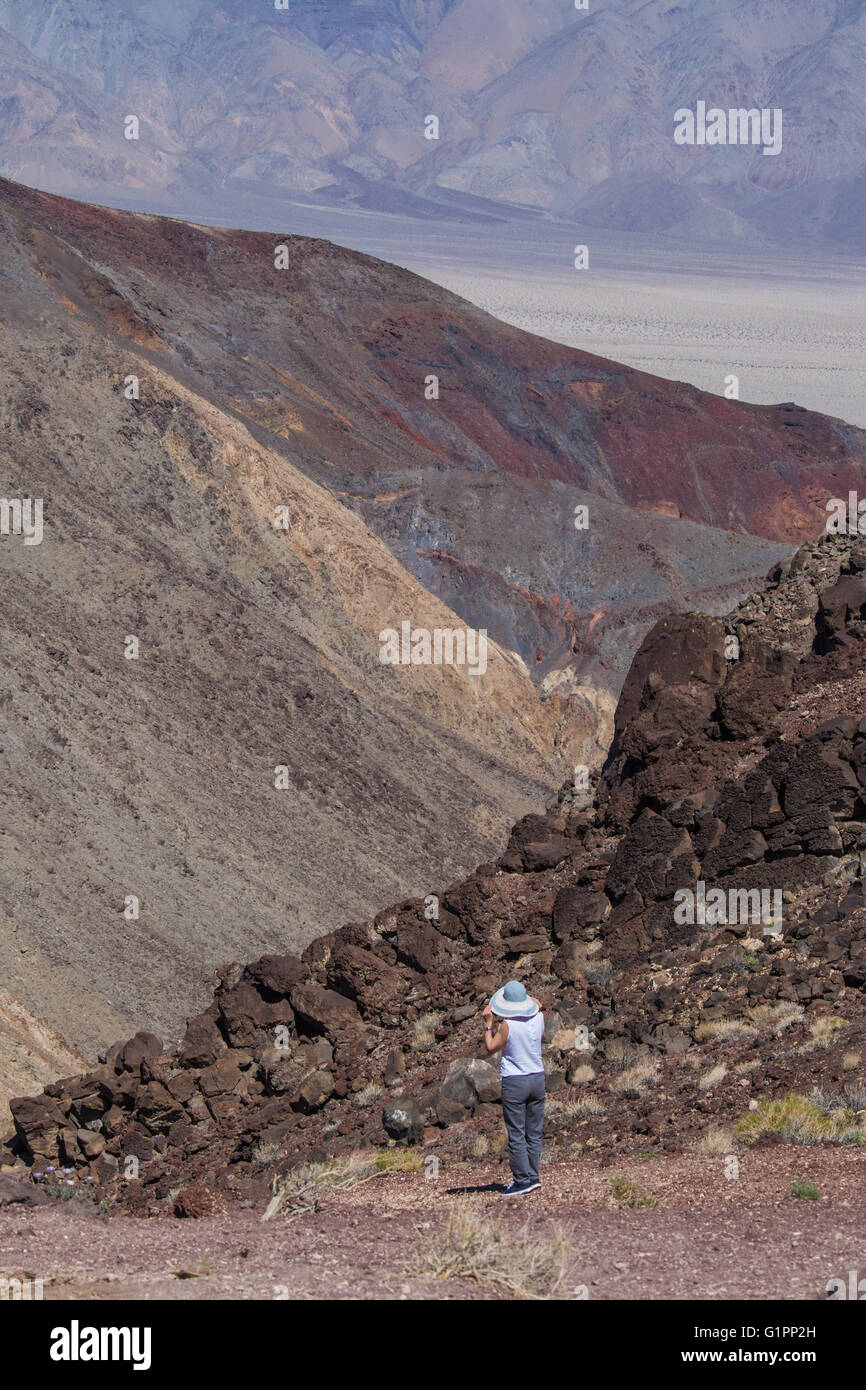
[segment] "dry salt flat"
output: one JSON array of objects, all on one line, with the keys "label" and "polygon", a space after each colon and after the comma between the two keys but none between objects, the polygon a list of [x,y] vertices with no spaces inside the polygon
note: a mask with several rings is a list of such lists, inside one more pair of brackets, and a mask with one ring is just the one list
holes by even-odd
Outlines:
[{"label": "dry salt flat", "polygon": [[728,375],[738,376],[740,399],[762,404],[790,401],[864,427],[866,418],[866,282],[851,266],[828,268],[823,279],[806,263],[787,264],[782,273],[773,263],[757,262],[747,275],[744,266],[717,267],[696,257],[683,258],[680,268],[604,269],[577,271],[541,267],[486,267],[433,259],[411,267],[515,326],[667,378],[685,381],[716,394],[724,394]]}]

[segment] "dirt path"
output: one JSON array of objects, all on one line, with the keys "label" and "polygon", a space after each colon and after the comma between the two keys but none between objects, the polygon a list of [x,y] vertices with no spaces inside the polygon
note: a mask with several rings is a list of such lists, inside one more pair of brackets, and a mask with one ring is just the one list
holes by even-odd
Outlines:
[{"label": "dirt path", "polygon": [[[497,1166],[451,1165],[432,1181],[423,1174],[386,1174],[345,1192],[326,1195],[321,1211],[262,1224],[259,1212],[240,1208],[201,1220],[110,1218],[62,1207],[0,1212],[0,1268],[5,1273],[43,1277],[47,1299],[254,1299],[295,1298],[472,1299],[508,1297],[497,1285],[422,1277],[410,1269],[417,1253],[440,1238],[450,1212],[468,1209],[488,1225],[497,1223],[513,1236],[549,1242],[557,1230],[567,1245],[566,1275],[557,1295],[562,1298],[618,1299],[825,1299],[828,1279],[866,1276],[866,1157],[855,1151],[792,1150],[787,1147],[756,1151],[741,1158],[739,1177],[725,1178],[725,1157],[645,1158],[612,1167],[582,1161],[544,1169],[542,1192],[507,1202],[488,1186],[500,1176]],[[659,1205],[618,1207],[610,1193],[615,1178],[626,1178]],[[812,1182],[821,1195],[814,1201],[791,1196],[793,1180]]]}]

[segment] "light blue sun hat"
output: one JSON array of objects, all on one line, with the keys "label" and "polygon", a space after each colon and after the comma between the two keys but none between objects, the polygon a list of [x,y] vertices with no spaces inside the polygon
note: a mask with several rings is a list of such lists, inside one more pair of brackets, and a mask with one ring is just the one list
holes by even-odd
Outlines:
[{"label": "light blue sun hat", "polygon": [[517,981],[511,980],[493,995],[490,1006],[494,1014],[504,1019],[513,1018],[533,1018],[539,1011],[539,1006],[528,996],[523,984]]}]

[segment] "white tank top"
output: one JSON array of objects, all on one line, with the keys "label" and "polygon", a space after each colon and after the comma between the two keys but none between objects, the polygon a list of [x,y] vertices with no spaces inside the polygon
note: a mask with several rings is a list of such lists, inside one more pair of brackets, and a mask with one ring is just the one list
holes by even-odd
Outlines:
[{"label": "white tank top", "polygon": [[530,1019],[508,1019],[508,1037],[501,1051],[500,1075],[507,1076],[532,1074],[544,1071],[541,1049],[542,1040],[544,1033],[544,1015],[540,1012]]}]

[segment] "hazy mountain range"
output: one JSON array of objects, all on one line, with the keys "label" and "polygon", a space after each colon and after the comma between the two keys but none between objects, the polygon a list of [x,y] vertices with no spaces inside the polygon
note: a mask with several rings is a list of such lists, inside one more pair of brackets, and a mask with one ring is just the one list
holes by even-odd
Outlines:
[{"label": "hazy mountain range", "polygon": [[[442,217],[555,214],[586,227],[682,236],[706,244],[747,245],[765,237],[863,251],[866,114],[862,101],[865,0],[752,0],[732,7],[726,0],[591,0],[584,12],[567,0],[294,0],[282,11],[267,0],[232,0],[219,7],[196,0],[0,0],[0,172],[32,185],[106,201],[123,194],[183,215],[208,207],[242,225],[244,197],[276,196]],[[675,112],[703,101],[710,107],[782,110],[782,149],[771,159],[755,146],[683,146],[673,142]],[[138,140],[124,137],[130,114],[141,122]],[[438,140],[425,136],[429,116],[438,119]]]}]

